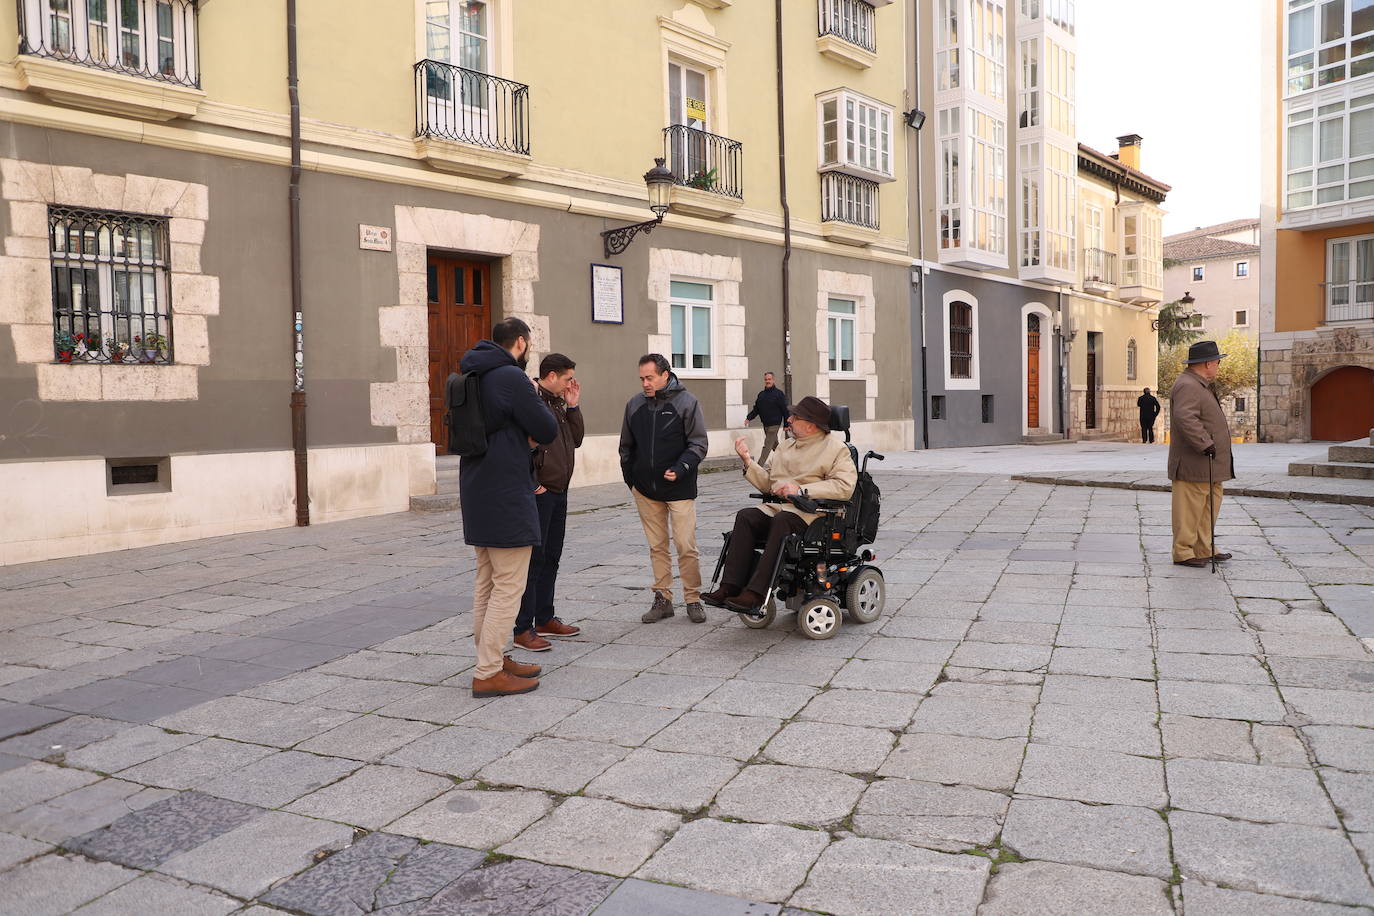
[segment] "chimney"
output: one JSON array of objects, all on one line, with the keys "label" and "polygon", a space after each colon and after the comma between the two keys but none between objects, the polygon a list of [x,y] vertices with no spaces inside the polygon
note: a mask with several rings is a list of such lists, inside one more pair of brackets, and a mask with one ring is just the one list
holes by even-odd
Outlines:
[{"label": "chimney", "polygon": [[1140,153],[1142,138],[1139,134],[1129,134],[1117,137],[1118,147],[1117,159],[1123,166],[1139,171],[1141,167],[1140,160]]}]

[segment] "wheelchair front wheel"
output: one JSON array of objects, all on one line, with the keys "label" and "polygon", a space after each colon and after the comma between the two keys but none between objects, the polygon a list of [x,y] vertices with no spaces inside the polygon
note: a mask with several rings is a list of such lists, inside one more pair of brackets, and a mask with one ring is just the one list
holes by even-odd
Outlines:
[{"label": "wheelchair front wheel", "polygon": [[824,598],[817,598],[806,602],[802,607],[798,615],[798,626],[809,639],[821,640],[833,637],[840,627],[841,612],[837,603],[832,600]]},{"label": "wheelchair front wheel", "polygon": [[850,582],[846,590],[846,605],[852,619],[859,623],[870,623],[878,619],[885,605],[885,583],[881,574],[876,568],[866,567],[859,571]]},{"label": "wheelchair front wheel", "polygon": [[763,609],[763,617],[755,617],[742,613],[738,615],[745,626],[754,629],[766,628],[772,624],[776,617],[776,599],[765,602]]}]

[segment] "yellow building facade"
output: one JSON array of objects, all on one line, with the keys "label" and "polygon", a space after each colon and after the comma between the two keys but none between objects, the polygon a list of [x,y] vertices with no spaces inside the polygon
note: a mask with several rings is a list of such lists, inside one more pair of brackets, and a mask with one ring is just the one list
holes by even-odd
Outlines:
[{"label": "yellow building facade", "polygon": [[[779,23],[773,5],[712,0],[537,2],[526,0],[300,3],[295,25],[299,110],[299,224],[290,225],[292,124],[286,8],[263,0],[126,0],[87,4],[29,0],[0,7],[0,43],[20,51],[0,63],[0,222],[5,242],[0,268],[0,401],[24,406],[0,449],[0,489],[36,496],[8,507],[0,525],[0,563],[20,561],[300,522],[306,486],[312,522],[402,509],[435,491],[435,450],[443,451],[441,384],[463,350],[502,316],[520,316],[534,329],[536,357],[557,349],[578,361],[588,425],[578,483],[619,480],[614,444],[640,353],[664,352],[707,411],[713,454],[726,455],[766,371],[789,374],[794,399],[814,393],[851,406],[858,439],[886,449],[912,443],[905,103],[907,4],[842,0],[788,4]],[[666,214],[655,223],[644,176],[660,158],[673,178]],[[305,395],[308,433],[293,432],[292,394]],[[603,234],[645,221],[639,233]]]}]

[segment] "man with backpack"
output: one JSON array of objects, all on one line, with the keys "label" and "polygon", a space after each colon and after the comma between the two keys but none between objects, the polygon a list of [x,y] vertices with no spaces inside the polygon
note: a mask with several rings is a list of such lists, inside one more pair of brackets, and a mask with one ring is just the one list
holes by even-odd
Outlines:
[{"label": "man with backpack", "polygon": [[697,468],[708,450],[707,428],[701,405],[681,384],[663,355],[651,352],[639,360],[639,376],[642,392],[631,398],[625,410],[619,446],[623,479],[633,492],[650,551],[655,595],[652,607],[640,618],[646,624],[674,616],[672,567],[668,544],[670,532],[677,549],[679,574],[682,581],[688,617],[693,622],[705,622],[705,613],[700,602],[701,577],[696,537]]},{"label": "man with backpack", "polygon": [[479,415],[486,445],[469,445],[460,459],[459,488],[465,542],[476,550],[477,574],[474,589],[473,626],[477,655],[472,684],[473,697],[491,697],[525,693],[538,688],[539,666],[519,664],[505,654],[525,588],[532,547],[541,543],[540,520],[536,499],[531,446],[553,443],[560,426],[524,372],[530,346],[530,327],[519,318],[508,318],[494,325],[491,340],[481,340],[460,359],[461,377],[449,381],[467,392],[470,378],[477,377],[479,398],[463,397],[461,412],[451,411],[451,442],[458,432],[468,432]]},{"label": "man with backpack", "polygon": [[554,601],[556,582],[566,530],[568,490],[575,466],[575,451],[582,443],[586,427],[580,409],[580,384],[575,377],[576,363],[562,353],[552,353],[541,359],[537,392],[558,422],[558,435],[554,441],[535,450],[535,462],[538,484],[535,495],[539,515],[541,544],[532,549],[527,581],[519,615],[515,623],[515,645],[528,651],[549,651],[553,645],[546,637],[570,637],[579,634],[580,628],[565,623],[555,615]]}]

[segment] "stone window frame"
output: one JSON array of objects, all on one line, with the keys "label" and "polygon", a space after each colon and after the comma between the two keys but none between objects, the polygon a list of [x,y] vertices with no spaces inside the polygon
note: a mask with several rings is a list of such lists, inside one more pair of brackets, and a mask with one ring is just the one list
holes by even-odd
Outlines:
[{"label": "stone window frame", "polygon": [[683,377],[724,380],[726,384],[726,427],[744,427],[748,406],[745,402],[744,386],[749,378],[749,360],[746,349],[746,310],[740,302],[740,288],[742,280],[742,258],[665,248],[650,248],[647,295],[657,312],[656,330],[647,335],[647,352],[671,353],[671,280],[687,279],[713,284],[715,296],[713,371],[688,371]]},{"label": "stone window frame", "polygon": [[[816,336],[818,355],[816,396],[828,401],[830,397],[830,380],[863,380],[865,387],[865,420],[876,419],[878,384],[875,353],[876,321],[876,299],[872,275],[817,269],[817,284]],[[828,369],[829,357],[828,336],[829,302],[831,298],[849,299],[856,303],[855,371],[830,374]]]},{"label": "stone window frame", "polygon": [[[942,298],[942,311],[943,333],[941,338],[943,354],[944,386],[946,390],[976,390],[980,388],[980,371],[981,367],[979,331],[979,299],[962,288],[947,291]],[[972,318],[971,353],[970,377],[965,378],[955,377],[952,372],[950,345],[950,305],[956,300],[970,305]]]},{"label": "stone window frame", "polygon": [[[119,175],[97,173],[87,168],[0,158],[0,199],[9,204],[9,230],[0,259],[0,287],[8,294],[0,299],[0,326],[9,326],[18,364],[34,366],[39,401],[165,401],[198,399],[199,368],[210,365],[208,318],[220,314],[220,278],[202,272],[201,255],[209,209],[208,185],[130,173]],[[48,215],[49,205],[135,213],[168,218],[171,314],[176,336],[176,364],[105,365],[52,362],[54,326]]]}]

